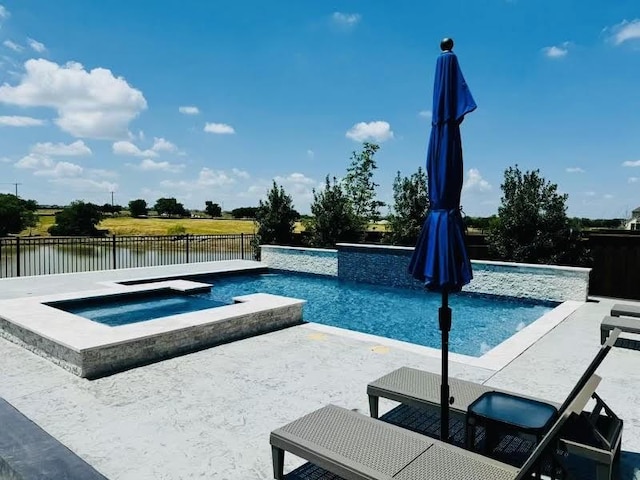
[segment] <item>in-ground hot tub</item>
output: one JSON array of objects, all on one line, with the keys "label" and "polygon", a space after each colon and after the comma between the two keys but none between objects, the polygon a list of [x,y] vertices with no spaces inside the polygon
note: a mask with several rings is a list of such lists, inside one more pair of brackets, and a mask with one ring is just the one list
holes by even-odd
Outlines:
[{"label": "in-ground hot tub", "polygon": [[[15,299],[0,301],[0,335],[50,360],[77,375],[88,378],[95,378],[126,369],[220,344],[302,323],[302,300],[261,293],[234,297],[231,304],[204,301],[196,295],[210,289],[212,285],[184,280],[170,280],[136,285],[114,285],[97,291]],[[94,320],[80,316],[89,309],[98,314]],[[183,304],[187,305],[184,314],[171,308]],[[107,323],[95,321],[103,310]]]}]

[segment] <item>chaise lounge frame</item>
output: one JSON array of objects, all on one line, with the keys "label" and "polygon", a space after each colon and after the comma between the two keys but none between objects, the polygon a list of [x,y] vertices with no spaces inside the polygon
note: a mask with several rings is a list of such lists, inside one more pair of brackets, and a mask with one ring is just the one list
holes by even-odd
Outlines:
[{"label": "chaise lounge frame", "polygon": [[[614,465],[620,454],[623,423],[598,395],[594,392],[592,396],[597,403],[591,412],[582,412],[570,421],[571,427],[564,429],[570,432],[581,432],[581,436],[573,435],[561,435],[560,444],[567,452],[594,460],[596,464],[597,480],[608,480],[612,478]],[[385,398],[404,404],[419,408],[440,406],[440,393],[441,375],[407,367],[402,367],[370,383],[367,387],[371,417],[378,418],[379,398]],[[464,415],[470,404],[486,392],[495,391],[513,394],[515,393],[468,381],[450,378],[449,383],[453,401],[451,409]],[[610,332],[609,337],[574,388],[573,394],[583,381],[596,371],[618,338],[621,329],[614,328]],[[541,401],[553,405],[560,410],[566,407],[547,400]],[[540,401],[542,399],[516,394],[523,397]]]},{"label": "chaise lounge frame", "polygon": [[273,457],[274,479],[281,480],[286,478],[283,471],[285,450],[347,480],[515,480],[521,480],[530,477],[542,454],[547,451],[569,417],[582,411],[600,381],[600,377],[594,374],[583,383],[579,390],[572,393],[564,409],[559,412],[558,419],[536,447],[522,467],[518,468],[455,446],[337,406],[328,405],[272,432],[270,438]]}]

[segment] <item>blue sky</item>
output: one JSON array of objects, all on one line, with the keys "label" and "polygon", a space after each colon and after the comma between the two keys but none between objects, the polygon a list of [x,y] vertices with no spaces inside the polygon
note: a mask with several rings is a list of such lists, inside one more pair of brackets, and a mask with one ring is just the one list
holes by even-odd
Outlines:
[{"label": "blue sky", "polygon": [[326,174],[341,177],[363,139],[379,143],[377,180],[380,200],[392,202],[392,182],[397,170],[407,176],[424,164],[429,128],[434,65],[442,36],[454,37],[459,61],[479,108],[464,121],[465,181],[462,203],[467,215],[487,215],[497,212],[504,169],[517,163],[523,169],[537,168],[569,196],[569,215],[592,217],[622,217],[640,204],[640,4],[635,0],[503,0],[432,2],[376,0],[348,1],[140,1],[0,0],[0,192],[14,192],[13,182],[19,182],[19,196],[63,205],[77,198],[98,203],[110,202],[112,190],[117,204],[141,197],[152,203],[161,196],[173,196],[190,208],[202,208],[206,199],[223,204],[226,209],[257,204],[274,178],[293,196],[296,208],[308,213],[313,189],[321,185]]}]

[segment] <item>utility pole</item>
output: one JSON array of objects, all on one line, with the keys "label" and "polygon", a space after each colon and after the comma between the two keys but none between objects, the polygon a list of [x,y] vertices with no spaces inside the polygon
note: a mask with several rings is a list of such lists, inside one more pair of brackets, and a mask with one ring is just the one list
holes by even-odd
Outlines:
[{"label": "utility pole", "polygon": [[21,185],[22,185],[22,183],[14,182],[5,182],[2,184],[9,185],[14,185],[15,189],[15,196],[18,197],[18,186]]},{"label": "utility pole", "polygon": [[114,204],[114,191],[109,192],[111,193],[111,205],[113,208]]}]

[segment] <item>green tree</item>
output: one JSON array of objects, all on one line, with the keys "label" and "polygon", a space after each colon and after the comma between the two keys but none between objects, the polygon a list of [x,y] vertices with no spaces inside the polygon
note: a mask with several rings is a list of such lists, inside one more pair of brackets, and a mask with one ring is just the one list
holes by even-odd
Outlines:
[{"label": "green tree", "polygon": [[272,187],[267,194],[267,199],[264,201],[260,200],[259,206],[255,214],[255,219],[259,226],[257,234],[260,242],[264,244],[275,244],[286,245],[292,242],[295,223],[299,216],[293,207],[292,198],[287,194],[282,186],[278,186],[274,180]]},{"label": "green tree", "polygon": [[557,186],[541,176],[539,170],[522,172],[517,165],[505,170],[504,182],[501,186],[503,193],[496,221],[492,225],[488,236],[489,250],[503,260],[528,263],[563,264],[585,264],[588,260],[586,252],[580,239],[579,233],[572,229],[566,213],[568,195],[558,193]]},{"label": "green tree", "polygon": [[176,198],[164,198],[164,197],[157,200],[154,206],[154,210],[156,211],[158,215],[181,216],[185,216],[188,214],[184,207],[182,203],[177,202]]},{"label": "green tree", "polygon": [[137,199],[129,202],[128,206],[130,213],[132,217],[137,217],[146,216],[148,213],[148,209],[147,202],[143,199]]},{"label": "green tree", "polygon": [[357,242],[362,233],[360,221],[354,212],[352,203],[344,191],[341,185],[334,176],[332,184],[327,174],[324,189],[318,192],[313,190],[314,199],[311,208],[313,218],[304,223],[312,246],[319,247],[334,247],[337,242]]},{"label": "green tree", "polygon": [[35,226],[37,219],[35,213],[37,209],[37,205],[35,201],[31,200],[23,200],[11,194],[0,194],[0,238],[9,234],[17,234],[26,228]]},{"label": "green tree", "polygon": [[421,166],[417,172],[408,177],[402,177],[398,171],[393,184],[393,192],[394,200],[393,211],[389,216],[390,230],[388,237],[392,244],[398,245],[415,246],[418,237],[429,207],[427,176]]},{"label": "green tree", "polygon": [[374,156],[380,147],[376,144],[364,142],[361,152],[353,152],[351,158],[351,164],[347,169],[347,173],[344,179],[344,191],[352,203],[354,213],[361,223],[361,229],[365,229],[369,221],[376,221],[380,219],[380,208],[386,204],[377,200],[375,191],[378,186],[373,180],[374,171],[377,167]]},{"label": "green tree", "polygon": [[111,205],[110,203],[106,203],[100,207],[103,214],[109,214],[114,215],[119,214],[122,210],[122,206],[118,205]]},{"label": "green tree", "polygon": [[255,218],[258,207],[242,207],[231,210],[232,217],[237,219],[244,218]]},{"label": "green tree", "polygon": [[205,204],[205,211],[209,216],[213,218],[216,217],[221,217],[222,215],[222,209],[220,205],[211,201],[206,201]]},{"label": "green tree", "polygon": [[49,234],[56,236],[99,236],[103,234],[95,227],[102,219],[101,207],[92,203],[86,203],[82,201],[75,201],[55,214],[55,224],[49,228]]}]

